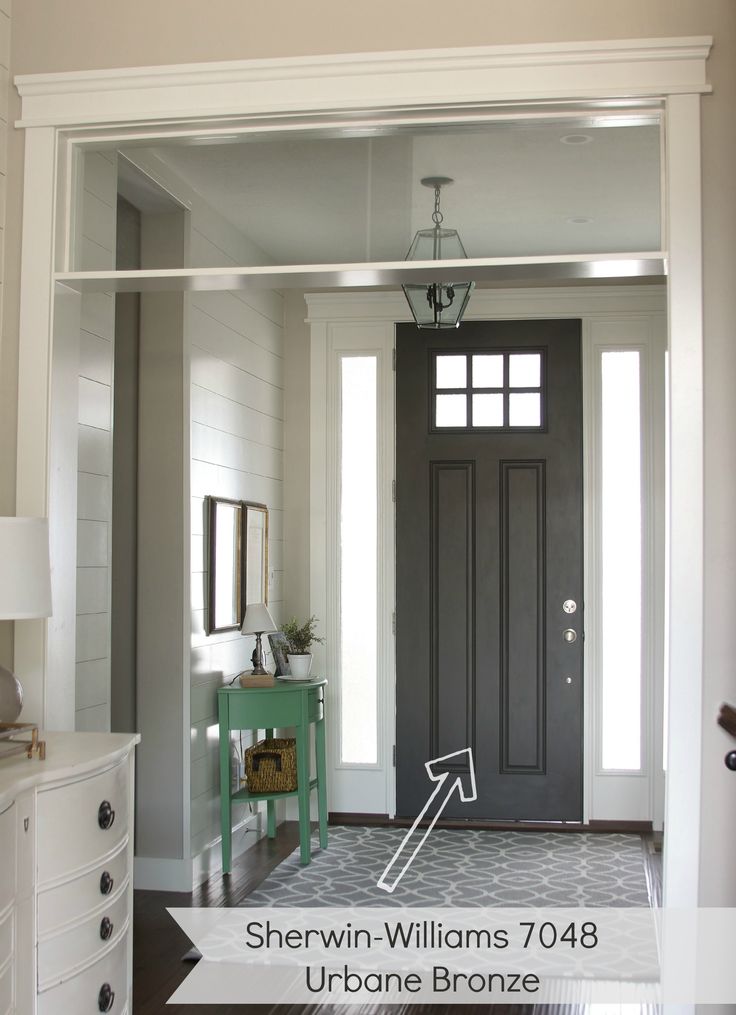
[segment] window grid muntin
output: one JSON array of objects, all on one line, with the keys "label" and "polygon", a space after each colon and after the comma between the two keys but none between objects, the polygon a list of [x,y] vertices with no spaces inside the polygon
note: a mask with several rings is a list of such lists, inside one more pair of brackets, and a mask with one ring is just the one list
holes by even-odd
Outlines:
[{"label": "window grid muntin", "polygon": [[[482,432],[503,433],[547,432],[547,366],[545,349],[540,347],[518,347],[499,349],[483,349],[431,350],[429,367],[430,377],[430,389],[429,424],[430,432],[440,434],[449,433]],[[472,397],[477,394],[501,394],[503,399],[503,426],[473,426],[472,421]],[[510,356],[536,354],[540,356],[540,385],[533,387],[510,387]],[[539,394],[539,425],[512,426],[509,422],[509,398],[510,394]],[[473,356],[503,356],[503,387],[474,387],[473,382]],[[437,388],[437,360],[444,356],[466,356],[466,387]],[[437,426],[437,395],[462,395],[466,398],[465,412],[466,422],[464,426]]]}]

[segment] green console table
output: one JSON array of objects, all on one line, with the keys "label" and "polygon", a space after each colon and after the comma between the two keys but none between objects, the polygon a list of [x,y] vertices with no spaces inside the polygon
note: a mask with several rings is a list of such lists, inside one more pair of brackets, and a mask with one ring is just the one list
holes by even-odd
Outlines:
[{"label": "green console table", "polygon": [[[325,678],[301,682],[277,681],[273,687],[245,689],[239,687],[223,687],[218,689],[222,847],[222,865],[224,874],[231,871],[232,849],[232,801],[267,801],[267,836],[274,839],[276,832],[275,805],[277,800],[294,796],[298,797],[300,845],[301,864],[308,864],[311,858],[310,835],[310,792],[317,789],[320,847],[326,848],[328,843],[324,708],[324,689],[328,682]],[[230,730],[264,730],[267,738],[272,737],[274,727],[295,727],[298,788],[291,792],[263,793],[249,793],[245,787],[232,794],[230,774]],[[315,724],[316,778],[310,778],[309,724]]]}]

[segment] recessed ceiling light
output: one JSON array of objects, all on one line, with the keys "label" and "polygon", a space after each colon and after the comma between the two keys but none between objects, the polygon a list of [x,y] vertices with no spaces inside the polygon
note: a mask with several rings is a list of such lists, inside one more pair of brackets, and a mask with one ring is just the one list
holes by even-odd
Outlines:
[{"label": "recessed ceiling light", "polygon": [[565,135],[560,138],[561,143],[569,145],[582,145],[590,143],[593,139],[591,135],[582,133],[575,133],[571,134]]},{"label": "recessed ceiling light", "polygon": [[591,223],[592,219],[591,217],[583,216],[577,216],[575,217],[571,217],[567,219],[568,223],[579,225]]}]

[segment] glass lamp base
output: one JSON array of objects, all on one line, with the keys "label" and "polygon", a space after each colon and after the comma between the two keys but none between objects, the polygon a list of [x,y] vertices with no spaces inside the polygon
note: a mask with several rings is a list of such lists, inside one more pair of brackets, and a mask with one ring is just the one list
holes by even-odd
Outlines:
[{"label": "glass lamp base", "polygon": [[0,721],[12,723],[18,719],[22,708],[23,700],[23,693],[21,684],[10,670],[0,666]]}]

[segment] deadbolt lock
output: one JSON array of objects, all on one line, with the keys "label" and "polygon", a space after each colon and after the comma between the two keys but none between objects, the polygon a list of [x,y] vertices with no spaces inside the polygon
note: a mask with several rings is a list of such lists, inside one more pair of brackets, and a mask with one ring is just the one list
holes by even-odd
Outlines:
[{"label": "deadbolt lock", "polygon": [[563,631],[563,639],[568,643],[574,643],[577,639],[577,633],[572,629],[567,629]]},{"label": "deadbolt lock", "polygon": [[563,611],[568,614],[575,614],[577,607],[576,601],[572,599],[568,599],[563,602]]}]

